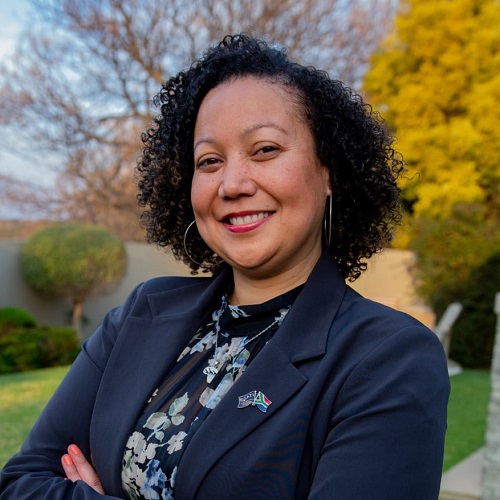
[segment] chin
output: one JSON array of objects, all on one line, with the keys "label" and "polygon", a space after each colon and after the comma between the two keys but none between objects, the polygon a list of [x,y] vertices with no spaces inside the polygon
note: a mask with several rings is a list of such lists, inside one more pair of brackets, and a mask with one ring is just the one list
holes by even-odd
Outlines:
[{"label": "chin", "polygon": [[286,266],[281,262],[270,259],[264,259],[266,260],[252,261],[247,261],[233,265],[232,267],[237,270],[242,274],[255,279],[267,279],[279,276],[285,270]]}]

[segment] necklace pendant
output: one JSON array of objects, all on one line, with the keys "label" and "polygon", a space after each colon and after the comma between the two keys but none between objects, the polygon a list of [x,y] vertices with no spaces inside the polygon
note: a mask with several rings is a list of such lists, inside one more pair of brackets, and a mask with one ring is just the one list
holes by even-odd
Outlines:
[{"label": "necklace pendant", "polygon": [[206,375],[207,379],[207,383],[210,384],[213,380],[216,375],[219,371],[219,369],[215,367],[211,366],[208,366],[203,369],[203,374]]},{"label": "necklace pendant", "polygon": [[218,373],[219,369],[215,367],[211,366],[208,366],[203,369],[203,374],[207,375],[207,376],[211,375],[214,376]]}]

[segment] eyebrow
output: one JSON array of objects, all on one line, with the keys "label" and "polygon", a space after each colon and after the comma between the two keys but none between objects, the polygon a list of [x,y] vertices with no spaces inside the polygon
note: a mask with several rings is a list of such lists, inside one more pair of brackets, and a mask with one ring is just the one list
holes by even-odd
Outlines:
[{"label": "eyebrow", "polygon": [[[257,130],[264,128],[273,128],[277,130],[286,135],[290,134],[283,128],[277,124],[273,122],[260,122],[262,123],[257,123],[243,130],[241,135],[244,136],[248,135]],[[193,146],[194,151],[199,144],[204,143],[214,144],[216,141],[209,137],[202,137],[195,142]]]},{"label": "eyebrow", "polygon": [[273,122],[262,122],[251,126],[244,130],[242,135],[247,135],[255,131],[256,130],[263,128],[273,128],[287,135],[289,135],[287,131],[277,124]]}]

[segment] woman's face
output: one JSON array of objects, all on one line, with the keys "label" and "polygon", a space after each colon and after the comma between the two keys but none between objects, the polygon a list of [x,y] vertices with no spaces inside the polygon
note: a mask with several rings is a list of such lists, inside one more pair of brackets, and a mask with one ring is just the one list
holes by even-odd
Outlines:
[{"label": "woman's face", "polygon": [[253,277],[267,277],[295,271],[306,279],[320,255],[322,225],[326,196],[331,194],[328,171],[320,163],[315,153],[313,137],[309,128],[299,115],[299,108],[290,92],[281,85],[254,77],[244,77],[221,84],[209,92],[200,106],[194,130],[194,160],[195,170],[192,183],[191,198],[199,232],[206,243],[237,272]]}]

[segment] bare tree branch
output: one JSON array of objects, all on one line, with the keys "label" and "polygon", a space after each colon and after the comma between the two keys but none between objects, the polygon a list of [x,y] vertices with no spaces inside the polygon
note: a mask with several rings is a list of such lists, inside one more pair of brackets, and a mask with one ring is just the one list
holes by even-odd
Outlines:
[{"label": "bare tree branch", "polygon": [[316,66],[355,86],[359,83],[370,56],[392,21],[393,2],[388,0],[192,0],[32,0],[37,15],[26,30],[11,63],[0,68],[0,125],[9,126],[34,149],[50,152],[63,160],[63,168],[55,190],[47,200],[41,193],[34,197],[30,186],[10,188],[10,203],[49,207],[55,216],[100,223],[129,238],[136,238],[139,233],[133,221],[138,217],[133,182],[135,160],[140,150],[140,133],[151,119],[150,101],[160,88],[160,84],[195,58],[209,45],[229,34],[245,31],[288,47],[290,54],[299,61]]}]

